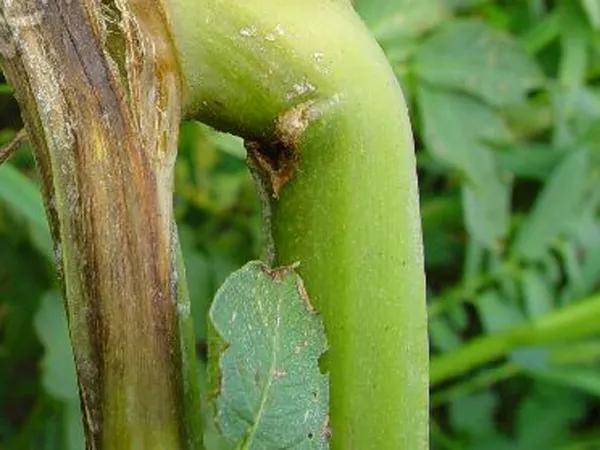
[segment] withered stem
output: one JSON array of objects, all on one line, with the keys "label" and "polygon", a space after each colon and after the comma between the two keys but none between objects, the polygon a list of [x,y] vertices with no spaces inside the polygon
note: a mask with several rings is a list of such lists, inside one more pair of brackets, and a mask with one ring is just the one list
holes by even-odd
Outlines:
[{"label": "withered stem", "polygon": [[75,357],[88,449],[128,450],[133,449],[200,449],[201,445],[192,330],[179,259],[177,235],[172,212],[172,180],[180,120],[180,77],[161,1],[131,0],[97,1],[93,0],[4,0],[0,2],[1,63],[18,100],[37,161],[47,213],[53,235],[57,264],[62,276],[71,337]]}]

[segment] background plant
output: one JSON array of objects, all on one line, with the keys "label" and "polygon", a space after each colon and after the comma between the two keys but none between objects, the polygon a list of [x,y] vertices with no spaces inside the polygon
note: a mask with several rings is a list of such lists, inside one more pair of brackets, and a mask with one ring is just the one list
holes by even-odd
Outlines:
[{"label": "background plant", "polygon": [[[600,36],[600,3],[593,0],[540,1],[362,0],[356,5],[389,57],[408,97],[417,139],[429,290],[431,343],[433,351],[432,438],[435,449],[594,449],[600,447],[598,415],[600,391],[600,335],[586,323],[600,317],[595,295],[600,287],[599,148],[597,131],[600,114],[599,68]],[[82,448],[78,404],[64,318],[56,293],[49,240],[29,152],[22,151],[0,169],[0,444],[2,448]],[[176,210],[189,277],[201,360],[206,350],[205,316],[209,301],[226,276],[260,253],[259,207],[244,160],[245,154],[239,140],[188,122],[183,127],[177,171]],[[20,128],[17,109],[9,89],[4,86],[0,101],[4,142]],[[590,306],[583,318],[570,312],[563,328],[539,333],[520,333],[582,302]],[[464,363],[464,345],[478,343],[476,363]],[[220,444],[216,434],[209,432],[207,447],[216,449]]]}]

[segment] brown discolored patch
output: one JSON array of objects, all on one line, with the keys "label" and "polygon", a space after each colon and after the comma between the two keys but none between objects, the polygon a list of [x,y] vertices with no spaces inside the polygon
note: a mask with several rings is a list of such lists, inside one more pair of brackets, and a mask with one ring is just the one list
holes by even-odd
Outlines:
[{"label": "brown discolored patch", "polygon": [[321,434],[322,437],[327,440],[330,440],[332,435],[332,431],[330,425],[330,419],[327,415],[327,419],[322,429]]},{"label": "brown discolored patch", "polygon": [[316,313],[316,310],[312,304],[309,296],[303,281],[299,277],[297,284],[297,289],[300,295],[304,302],[307,309],[310,313]]},{"label": "brown discolored patch", "polygon": [[273,197],[277,199],[282,189],[293,177],[297,167],[298,161],[298,155],[295,148],[289,148],[279,144],[275,144],[266,146],[255,141],[246,141],[245,146],[248,153],[248,157],[271,188],[271,193]]},{"label": "brown discolored patch", "polygon": [[304,133],[310,124],[319,114],[319,109],[315,107],[317,103],[313,99],[288,110],[279,116],[276,121],[275,135],[282,146],[289,149],[293,149],[297,148]]},{"label": "brown discolored patch", "polygon": [[278,198],[283,187],[292,180],[298,166],[300,157],[299,147],[302,137],[312,121],[319,116],[319,109],[315,107],[317,103],[312,100],[301,104],[281,114],[275,121],[275,140],[267,143],[249,140],[245,144],[252,165],[259,169],[260,173],[271,188],[273,198]]},{"label": "brown discolored patch", "polygon": [[299,266],[298,262],[290,265],[277,268],[271,268],[264,264],[261,265],[261,270],[272,279],[275,281],[282,281],[285,276],[296,271]]}]

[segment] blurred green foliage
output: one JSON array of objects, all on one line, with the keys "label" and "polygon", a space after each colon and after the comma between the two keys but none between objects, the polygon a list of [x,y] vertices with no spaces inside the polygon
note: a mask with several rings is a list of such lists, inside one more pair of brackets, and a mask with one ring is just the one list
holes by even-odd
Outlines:
[{"label": "blurred green foliage", "polygon": [[[429,299],[432,355],[448,355],[475,339],[524,325],[566,305],[586,299],[600,290],[600,79],[600,0],[357,0],[355,5],[384,49],[404,89],[413,120],[419,168]],[[82,449],[82,435],[66,323],[59,299],[49,239],[30,150],[25,148],[0,169],[0,449]],[[453,450],[587,450],[600,449],[600,334],[567,344],[517,349],[458,378],[432,386],[432,448]],[[184,123],[177,167],[175,205],[187,267],[201,360],[205,357],[206,310],[215,290],[231,272],[261,255],[260,211],[240,140],[195,123]],[[0,90],[0,142],[7,142],[19,127],[18,108],[5,84]],[[211,449],[221,446],[212,426],[206,439]]]}]

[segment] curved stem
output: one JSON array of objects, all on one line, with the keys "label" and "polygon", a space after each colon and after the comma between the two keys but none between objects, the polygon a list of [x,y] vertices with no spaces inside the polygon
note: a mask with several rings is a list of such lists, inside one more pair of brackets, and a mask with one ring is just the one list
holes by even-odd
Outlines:
[{"label": "curved stem", "polygon": [[427,376],[428,359],[423,267],[414,153],[406,108],[400,88],[382,53],[346,1],[307,0],[302,2],[283,2],[279,0],[168,0],[168,4],[181,62],[188,86],[187,111],[212,126],[246,137],[250,162],[262,186],[267,221],[272,243],[270,258],[279,265],[297,263],[313,303],[323,316],[330,348],[323,365],[330,374],[332,447],[336,449],[366,448],[418,450],[427,448],[428,397]]}]

